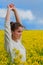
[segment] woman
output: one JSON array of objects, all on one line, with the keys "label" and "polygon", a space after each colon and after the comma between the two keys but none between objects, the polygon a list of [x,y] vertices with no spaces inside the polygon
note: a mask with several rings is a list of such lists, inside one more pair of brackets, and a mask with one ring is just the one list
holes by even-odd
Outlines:
[{"label": "woman", "polygon": [[[20,20],[18,15],[17,10],[13,4],[12,4],[8,5],[8,7],[6,16],[5,29],[5,47],[8,53],[11,55],[12,61],[14,60],[14,56],[15,56],[12,52],[13,49],[15,48],[20,51],[20,52],[23,56],[21,60],[24,61],[26,61],[26,51],[24,47],[21,43],[21,40],[20,39],[22,34],[23,28],[24,27],[20,24]],[[14,22],[10,22],[10,11],[13,11],[16,19],[16,20],[15,24]]]}]

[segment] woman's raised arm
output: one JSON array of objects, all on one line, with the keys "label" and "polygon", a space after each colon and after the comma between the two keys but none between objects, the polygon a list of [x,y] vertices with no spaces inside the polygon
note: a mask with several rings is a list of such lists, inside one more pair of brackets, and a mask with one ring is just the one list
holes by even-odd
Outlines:
[{"label": "woman's raised arm", "polygon": [[12,3],[13,9],[12,10],[14,13],[16,19],[16,23],[17,22],[21,23],[20,18],[17,11],[17,9]]},{"label": "woman's raised arm", "polygon": [[9,6],[8,7],[5,20],[5,48],[9,53],[9,45],[11,42],[11,31],[10,20],[10,10],[11,10]]},{"label": "woman's raised arm", "polygon": [[6,22],[8,22],[10,21],[10,9],[9,5],[7,11],[6,16],[6,20],[5,18]]}]

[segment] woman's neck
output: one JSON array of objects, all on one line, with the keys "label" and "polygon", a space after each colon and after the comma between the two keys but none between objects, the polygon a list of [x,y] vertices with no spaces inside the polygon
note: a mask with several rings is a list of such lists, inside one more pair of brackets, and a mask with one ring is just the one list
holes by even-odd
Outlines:
[{"label": "woman's neck", "polygon": [[17,39],[12,36],[12,39],[17,42]]}]

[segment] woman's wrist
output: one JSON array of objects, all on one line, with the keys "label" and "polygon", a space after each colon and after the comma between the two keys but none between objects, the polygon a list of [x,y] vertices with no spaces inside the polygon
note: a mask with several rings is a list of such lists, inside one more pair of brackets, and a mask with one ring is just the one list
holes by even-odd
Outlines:
[{"label": "woman's wrist", "polygon": [[7,10],[10,11],[12,9],[8,8]]},{"label": "woman's wrist", "polygon": [[16,12],[18,10],[15,8],[11,10],[14,12]]}]

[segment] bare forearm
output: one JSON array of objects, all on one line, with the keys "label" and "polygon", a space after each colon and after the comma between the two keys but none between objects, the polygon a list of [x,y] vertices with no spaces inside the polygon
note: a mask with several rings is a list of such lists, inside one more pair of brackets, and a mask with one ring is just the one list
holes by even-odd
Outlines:
[{"label": "bare forearm", "polygon": [[6,21],[10,21],[10,9],[8,8],[6,16]]},{"label": "bare forearm", "polygon": [[20,18],[18,14],[17,9],[14,9],[13,11],[16,19],[17,20],[15,21],[20,23]]}]

